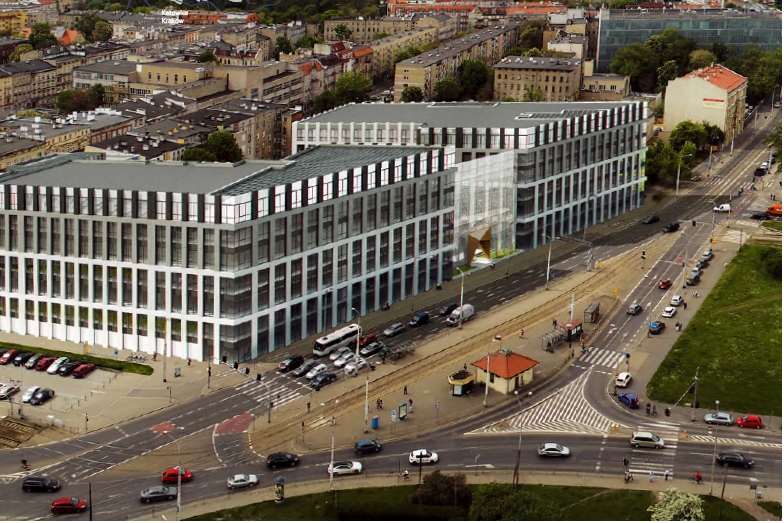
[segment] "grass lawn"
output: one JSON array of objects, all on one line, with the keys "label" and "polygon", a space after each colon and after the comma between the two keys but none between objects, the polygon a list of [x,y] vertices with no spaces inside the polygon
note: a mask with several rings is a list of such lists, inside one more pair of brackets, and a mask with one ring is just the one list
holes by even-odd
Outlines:
[{"label": "grass lawn", "polygon": [[775,501],[763,501],[758,503],[759,506],[768,512],[780,518],[782,517],[782,503]]},{"label": "grass lawn", "polygon": [[13,349],[22,352],[29,352],[57,357],[67,357],[72,361],[80,361],[86,363],[92,363],[100,368],[120,372],[144,375],[151,375],[153,371],[152,366],[128,361],[99,357],[87,354],[53,350],[10,343],[0,343],[0,354]]},{"label": "grass lawn", "polygon": [[564,516],[566,520],[573,520],[606,521],[610,520],[619,521],[645,521],[650,519],[650,514],[646,509],[656,501],[653,493],[649,491],[625,490],[606,490],[600,494],[589,498],[564,508]]},{"label": "grass lawn", "polygon": [[782,222],[780,221],[766,221],[761,224],[761,225],[770,229],[781,231],[782,231]]},{"label": "grass lawn", "polygon": [[[690,386],[695,370],[699,367],[698,401],[705,407],[712,407],[714,400],[719,398],[721,410],[752,413],[764,416],[782,412],[782,323],[782,282],[770,276],[760,260],[760,255],[764,250],[776,247],[746,244],[730,264],[710,294],[706,296],[699,312],[686,328],[648,384],[647,396],[661,403],[674,404]],[[691,402],[694,396],[688,393],[682,402]],[[721,267],[716,264],[706,271],[721,271]]]},{"label": "grass lawn", "polygon": [[[720,497],[710,496],[700,496],[703,500],[702,506],[705,518],[705,521],[716,521],[720,520],[725,521],[727,520],[732,521],[755,520],[755,518],[740,508],[730,502],[725,500],[722,507],[722,502]],[[721,509],[721,517],[719,520],[719,513]]]}]

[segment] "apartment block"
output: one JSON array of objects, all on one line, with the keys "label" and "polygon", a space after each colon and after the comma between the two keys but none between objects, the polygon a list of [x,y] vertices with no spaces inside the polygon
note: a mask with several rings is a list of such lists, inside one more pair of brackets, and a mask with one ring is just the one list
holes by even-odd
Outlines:
[{"label": "apartment block", "polygon": [[17,38],[12,38],[0,37],[0,64],[8,63],[10,56],[19,44],[20,45],[26,43],[27,41],[23,39]]},{"label": "apartment block", "polygon": [[46,120],[39,117],[31,118],[20,118],[0,122],[0,132],[14,133],[21,138],[34,139],[43,142],[45,155],[56,153],[69,153],[83,150],[90,142],[91,129],[89,125],[71,123],[76,116],[69,115],[59,120]]},{"label": "apartment block", "polygon": [[0,11],[0,31],[7,32],[11,34],[21,34],[22,29],[29,27],[29,15],[27,10],[23,9],[15,10]]},{"label": "apartment block", "polygon": [[14,133],[0,132],[0,172],[5,172],[8,167],[34,159],[44,157],[46,149],[45,144],[40,140],[20,138]]},{"label": "apartment block", "polygon": [[355,19],[351,18],[336,18],[324,21],[324,37],[327,42],[342,40],[335,33],[335,28],[340,25],[345,25],[352,33],[349,41],[356,43],[368,43],[373,42],[375,36],[381,34],[392,35],[412,29],[414,25],[411,16],[403,18],[390,17],[375,19],[371,18],[367,19],[360,17]]},{"label": "apartment block", "polygon": [[507,56],[494,66],[495,79],[494,84],[494,99],[499,101],[511,98],[515,101],[532,101],[533,92],[540,89],[544,97],[544,101],[556,102],[575,101],[579,98],[580,85],[582,68],[580,60],[571,60],[537,57],[525,57]]},{"label": "apartment block", "polygon": [[410,30],[377,40],[369,43],[373,50],[373,74],[375,80],[383,80],[394,74],[395,68],[395,64],[394,60],[396,53],[414,46],[421,46],[432,43],[437,42],[438,38],[438,28],[432,27]]},{"label": "apartment block", "polygon": [[11,86],[11,99],[9,104],[4,108],[17,110],[42,106],[52,106],[58,92],[56,81],[56,68],[43,60],[32,59],[15,63],[11,63],[0,66],[0,73],[9,74]]},{"label": "apartment block", "polygon": [[137,69],[137,63],[125,61],[106,61],[74,68],[72,72],[73,78],[73,88],[82,89],[88,89],[94,85],[101,84],[105,90],[105,104],[110,105],[119,103],[128,97],[132,77]]},{"label": "apartment block", "polygon": [[411,16],[415,28],[426,28],[433,27],[438,28],[438,41],[442,43],[452,39],[458,33],[458,17],[447,14],[446,13],[417,13]]},{"label": "apartment block", "polygon": [[215,68],[214,73],[216,77],[225,79],[228,83],[228,90],[240,92],[242,98],[259,101],[289,105],[296,105],[302,103],[303,91],[303,72],[297,68],[289,68],[287,62],[271,61],[256,66],[248,67],[224,66]]}]

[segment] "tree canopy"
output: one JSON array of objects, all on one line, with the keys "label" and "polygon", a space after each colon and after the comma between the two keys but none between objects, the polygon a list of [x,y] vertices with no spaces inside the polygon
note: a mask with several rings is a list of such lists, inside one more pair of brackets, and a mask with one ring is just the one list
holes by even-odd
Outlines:
[{"label": "tree canopy", "polygon": [[412,499],[415,504],[442,506],[453,506],[456,504],[467,508],[471,506],[472,494],[471,487],[467,484],[465,475],[461,473],[453,475],[445,475],[438,470],[426,475],[423,477],[423,483],[418,487]]},{"label": "tree canopy", "polygon": [[217,63],[218,61],[213,51],[209,49],[204,51],[199,54],[198,61],[201,63],[208,63],[213,62]]},{"label": "tree canopy", "polygon": [[755,106],[760,101],[778,91],[781,85],[782,71],[782,52],[781,48],[766,51],[762,51],[756,46],[752,45],[746,48],[744,53],[729,57],[724,65],[735,72],[748,78],[749,83],[747,91],[747,102]]},{"label": "tree canopy", "polygon": [[213,154],[219,162],[229,162],[233,163],[242,160],[243,153],[234,136],[229,130],[219,130],[210,135],[204,147],[207,151]]},{"label": "tree canopy", "polygon": [[100,84],[95,84],[88,89],[77,89],[65,90],[58,93],[55,103],[55,106],[60,112],[87,111],[93,110],[103,104],[105,92],[104,86]]},{"label": "tree canopy", "polygon": [[563,519],[563,512],[555,505],[520,487],[515,490],[508,484],[493,483],[488,484],[476,485],[473,491],[472,502],[469,511],[469,519],[475,521],[554,521]]},{"label": "tree canopy", "polygon": [[274,59],[277,60],[279,59],[281,53],[289,54],[294,52],[293,46],[290,41],[284,36],[279,36],[276,40],[274,50]]},{"label": "tree canopy", "polygon": [[113,28],[107,21],[101,20],[95,24],[94,28],[89,37],[93,42],[105,42],[109,40],[113,35]]},{"label": "tree canopy", "polygon": [[181,157],[181,161],[198,162],[213,162],[217,161],[217,157],[211,152],[201,147],[195,147],[193,148],[189,148],[184,150]]},{"label": "tree canopy", "polygon": [[702,508],[702,500],[698,495],[683,493],[673,487],[659,494],[659,500],[647,509],[651,514],[651,521],[703,521],[705,518]]},{"label": "tree canopy", "polygon": [[700,150],[704,149],[708,142],[708,136],[704,126],[690,120],[686,120],[679,123],[672,131],[669,138],[669,142],[675,151],[681,151],[685,142],[689,141],[695,145]]},{"label": "tree canopy", "polygon": [[24,43],[19,45],[14,48],[14,50],[9,57],[10,61],[15,62],[19,62],[22,55],[29,52],[34,50],[33,46],[28,43]]},{"label": "tree canopy", "polygon": [[334,27],[334,32],[337,38],[342,41],[350,41],[353,33],[346,24],[339,24]]},{"label": "tree canopy", "polygon": [[30,34],[28,38],[28,43],[35,49],[44,49],[58,44],[56,37],[51,33],[51,29],[49,23],[37,23],[32,26]]},{"label": "tree canopy", "polygon": [[693,71],[702,68],[706,68],[711,66],[711,64],[717,63],[717,58],[711,51],[700,49],[692,51],[689,58],[689,69]]},{"label": "tree canopy", "polygon": [[433,88],[433,97],[435,101],[445,102],[456,101],[460,98],[462,91],[460,86],[455,78],[447,77],[436,83]]},{"label": "tree canopy", "polygon": [[406,103],[411,102],[422,102],[424,98],[424,95],[421,89],[417,86],[409,86],[404,88],[401,94],[401,101]]},{"label": "tree canopy", "polygon": [[482,60],[474,59],[467,59],[458,68],[458,75],[463,94],[469,97],[475,97],[480,90],[489,83],[492,85],[493,77],[493,70],[485,64]]},{"label": "tree canopy", "polygon": [[359,72],[349,71],[340,76],[337,80],[334,88],[335,94],[341,104],[366,102],[369,98],[369,91],[373,82],[366,76]]}]

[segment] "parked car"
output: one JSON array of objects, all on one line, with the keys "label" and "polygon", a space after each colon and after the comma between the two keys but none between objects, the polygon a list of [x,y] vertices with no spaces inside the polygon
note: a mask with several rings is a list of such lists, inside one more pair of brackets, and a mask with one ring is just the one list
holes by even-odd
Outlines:
[{"label": "parked car", "polygon": [[662,312],[661,316],[666,318],[670,318],[674,317],[677,313],[677,309],[675,307],[671,306],[667,306]]},{"label": "parked car", "polygon": [[704,418],[705,423],[710,424],[730,426],[735,424],[735,420],[733,416],[727,413],[721,412],[712,412],[705,415]]},{"label": "parked car", "polygon": [[691,286],[696,286],[700,281],[700,274],[690,274],[686,279],[686,285]]},{"label": "parked car", "polygon": [[49,356],[45,356],[36,361],[35,370],[40,372],[42,371],[46,371],[49,367],[55,360],[56,358]]},{"label": "parked car", "polygon": [[30,403],[31,400],[36,393],[40,390],[40,386],[32,386],[27,389],[23,395],[22,400],[23,403]]},{"label": "parked car", "polygon": [[663,228],[663,232],[666,233],[674,232],[680,229],[680,224],[677,222],[668,222]]},{"label": "parked car", "polygon": [[304,363],[304,357],[301,355],[295,355],[288,358],[279,364],[278,369],[279,372],[285,373],[295,369],[300,366]]},{"label": "parked car", "polygon": [[711,249],[707,251],[704,251],[701,256],[701,259],[710,261],[711,260],[714,258],[714,254]]},{"label": "parked car", "polygon": [[701,175],[697,174],[692,176],[690,180],[690,181],[695,182],[701,181],[702,180]]},{"label": "parked car", "polygon": [[31,476],[26,478],[25,478],[22,484],[22,490],[25,492],[46,492],[51,493],[60,490],[61,484],[56,479],[39,476]]},{"label": "parked car", "polygon": [[15,358],[21,351],[15,350],[6,350],[0,357],[0,365],[6,365],[12,362]]},{"label": "parked car", "polygon": [[318,365],[319,365],[318,361],[314,360],[309,360],[304,362],[301,366],[292,371],[292,375],[296,377],[301,377],[307,374],[311,370]]},{"label": "parked car", "polygon": [[627,314],[632,315],[634,316],[643,312],[643,308],[639,303],[635,302],[629,306],[627,310]]},{"label": "parked car", "polygon": [[10,384],[6,385],[4,384],[0,384],[0,400],[3,400],[7,399],[20,390],[19,386],[15,384]]},{"label": "parked car", "polygon": [[92,363],[86,363],[77,367],[73,372],[72,376],[77,379],[81,379],[83,378],[95,370],[96,366]]},{"label": "parked car", "polygon": [[614,380],[615,386],[623,388],[627,387],[629,383],[632,379],[632,375],[628,372],[621,372],[616,376]]},{"label": "parked car", "polygon": [[383,331],[383,334],[387,337],[393,337],[405,332],[406,328],[403,323],[393,323],[390,327]]},{"label": "parked car", "polygon": [[762,420],[759,416],[753,415],[746,415],[748,416],[738,417],[736,421],[737,426],[744,428],[755,428],[759,429],[763,428],[763,424]]},{"label": "parked car", "polygon": [[377,336],[378,335],[370,333],[359,337],[359,341],[360,347],[365,347],[369,345],[378,341]]},{"label": "parked car", "polygon": [[37,364],[44,356],[40,354],[33,354],[24,364],[25,368],[28,369],[34,369]]},{"label": "parked car", "polygon": [[683,302],[683,298],[679,295],[674,295],[670,301],[670,305],[676,307],[680,306]]},{"label": "parked car", "polygon": [[70,361],[60,367],[57,373],[61,376],[70,376],[79,366],[83,364],[82,362],[74,362]]},{"label": "parked car", "polygon": [[755,220],[765,220],[769,219],[767,213],[762,212],[758,212],[756,213],[752,213],[749,217],[750,219]]},{"label": "parked car", "polygon": [[356,358],[356,354],[353,352],[348,352],[343,355],[335,361],[333,365],[337,368],[340,368],[346,365],[346,363],[352,361]]},{"label": "parked car", "polygon": [[36,392],[32,397],[29,402],[32,405],[41,405],[53,398],[55,396],[55,392],[50,389],[41,389]]},{"label": "parked car", "polygon": [[672,285],[672,281],[668,279],[662,279],[658,284],[658,288],[664,290],[665,290],[669,289]]},{"label": "parked car", "polygon": [[297,465],[299,461],[298,456],[296,455],[285,452],[277,452],[269,455],[267,461],[267,467],[273,469],[280,468],[278,467],[288,466],[292,467]]},{"label": "parked car", "polygon": [[328,384],[333,382],[337,379],[337,375],[333,372],[325,372],[315,377],[311,382],[311,387],[318,391],[322,387]]},{"label": "parked car", "polygon": [[156,501],[173,500],[177,498],[177,488],[168,486],[153,486],[140,491],[139,498],[141,502],[148,503]]},{"label": "parked car", "polygon": [[367,366],[367,361],[361,357],[349,362],[345,365],[344,370],[346,374],[352,374],[357,371]]},{"label": "parked car", "polygon": [[360,356],[367,357],[371,356],[375,354],[384,348],[384,344],[380,342],[374,342],[360,349]]},{"label": "parked car", "polygon": [[538,453],[540,456],[551,457],[568,457],[570,454],[570,450],[569,448],[556,443],[547,443],[539,445]]},{"label": "parked car", "polygon": [[33,355],[34,357],[34,353],[28,352],[22,352],[15,357],[13,362],[14,366],[21,366],[25,364]]},{"label": "parked car", "polygon": [[443,317],[445,316],[449,316],[452,312],[453,311],[459,307],[459,304],[455,303],[449,303],[451,304],[444,305],[439,311],[439,315]]},{"label": "parked car", "polygon": [[162,474],[161,480],[163,484],[170,483],[178,483],[178,476],[180,476],[180,482],[189,482],[193,480],[194,476],[193,472],[182,467],[176,467],[165,470]]},{"label": "parked car", "polygon": [[416,327],[424,325],[429,323],[429,314],[426,312],[417,313],[410,321],[409,324],[412,327]]},{"label": "parked car", "polygon": [[409,464],[433,464],[438,462],[438,457],[437,453],[429,451],[425,449],[422,449],[411,452],[409,456]]},{"label": "parked car", "polygon": [[241,474],[236,475],[232,476],[227,479],[227,487],[232,490],[237,488],[241,488],[252,487],[258,485],[259,481],[257,475]]},{"label": "parked car", "polygon": [[327,371],[327,364],[319,364],[312,368],[305,376],[306,378],[311,380],[317,376]]},{"label": "parked car", "polygon": [[732,450],[726,450],[718,453],[716,457],[717,463],[721,465],[733,466],[747,468],[754,466],[754,460],[750,457],[745,455],[738,451]]},{"label": "parked car", "polygon": [[373,452],[378,452],[382,449],[382,445],[379,441],[371,439],[363,439],[355,443],[354,448],[355,453],[360,454],[368,453]]},{"label": "parked car", "polygon": [[657,449],[665,447],[665,443],[660,437],[649,432],[634,432],[632,437],[630,439],[630,444],[636,448],[642,447],[657,448]]},{"label": "parked car", "polygon": [[345,475],[360,474],[363,468],[361,462],[357,461],[337,461],[327,467],[327,473],[334,475]]},{"label": "parked car", "polygon": [[654,321],[649,323],[649,330],[651,334],[660,334],[665,329],[666,325],[664,322],[660,321]]},{"label": "parked car", "polygon": [[47,374],[57,374],[59,370],[63,365],[67,364],[70,360],[66,357],[60,357],[51,363],[47,369]]},{"label": "parked car", "polygon": [[452,311],[446,320],[447,325],[452,326],[458,325],[466,322],[472,319],[475,314],[475,309],[473,305],[467,303],[460,307],[459,307]]},{"label": "parked car", "polygon": [[80,513],[85,511],[88,507],[87,501],[76,498],[59,498],[54,501],[51,506],[51,512],[56,515],[60,514],[75,513]]},{"label": "parked car", "polygon": [[710,263],[708,260],[698,260],[695,266],[701,270],[702,270],[708,267]]},{"label": "parked car", "polygon": [[629,393],[622,393],[617,396],[620,402],[632,409],[639,409],[639,400],[636,395]]},{"label": "parked car", "polygon": [[332,352],[329,356],[329,360],[333,362],[337,361],[344,356],[353,352],[355,347],[350,347],[346,346],[348,347],[343,347],[336,350]]},{"label": "parked car", "polygon": [[640,223],[647,224],[652,224],[658,222],[660,219],[657,215],[653,214],[642,219]]}]

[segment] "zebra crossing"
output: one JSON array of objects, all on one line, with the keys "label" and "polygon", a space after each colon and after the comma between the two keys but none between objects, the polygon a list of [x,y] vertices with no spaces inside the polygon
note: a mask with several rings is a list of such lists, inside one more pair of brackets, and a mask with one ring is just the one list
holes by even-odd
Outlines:
[{"label": "zebra crossing", "polygon": [[[594,347],[589,347],[587,354],[581,354],[577,361],[589,366],[606,367],[614,369],[623,362],[624,358],[622,352]],[[576,364],[572,364],[575,366],[586,368]]]},{"label": "zebra crossing", "polygon": [[715,439],[715,437],[710,435],[690,435],[689,439],[693,441],[712,443],[715,441],[722,445],[749,446],[754,446],[770,448],[775,448],[782,449],[782,443],[773,443],[735,438],[724,438],[720,437]]},{"label": "zebra crossing", "polygon": [[[722,175],[713,175],[704,182],[706,186],[714,187],[719,185],[724,182],[726,177]],[[740,183],[734,190],[736,191],[741,188],[745,191],[750,190],[754,182],[750,181],[746,181]]]},{"label": "zebra crossing", "polygon": [[541,401],[517,414],[477,429],[468,434],[491,433],[548,432],[553,433],[603,434],[609,432],[613,424],[619,425],[595,410],[585,398],[584,391],[587,380],[591,373],[586,371],[578,378]]},{"label": "zebra crossing", "polygon": [[677,446],[679,438],[679,425],[675,423],[661,422],[640,423],[635,430],[639,432],[650,432],[660,437],[665,442],[665,447],[660,449],[648,448],[633,448],[629,457],[629,470],[633,475],[646,476],[653,472],[656,477],[663,477],[665,471],[669,469],[671,477],[675,471]]},{"label": "zebra crossing", "polygon": [[303,386],[298,390],[292,389],[290,384],[278,381],[274,381],[265,385],[264,381],[259,382],[255,381],[248,381],[233,387],[236,391],[254,399],[259,403],[266,404],[269,399],[271,399],[275,408],[280,408],[296,400],[304,395],[303,392],[311,390]]}]

